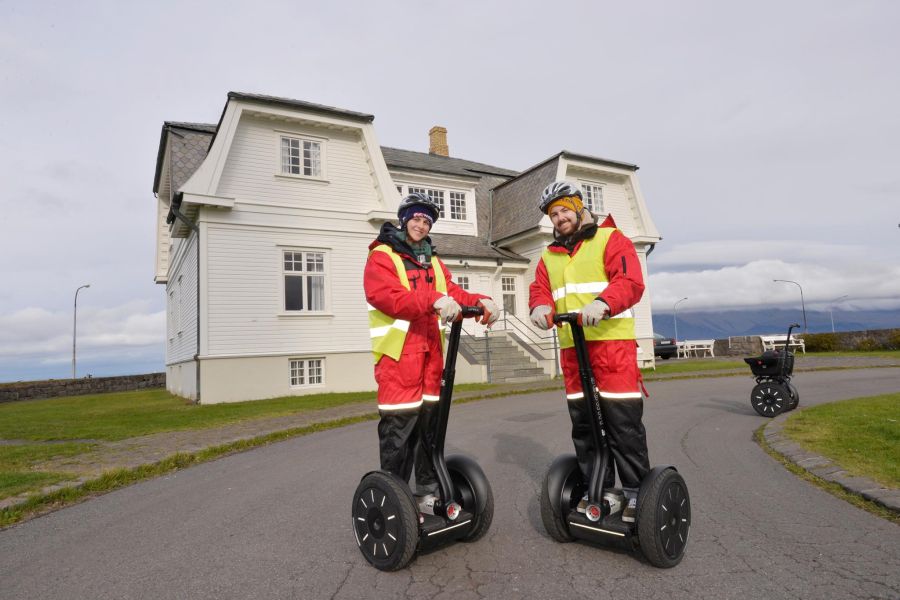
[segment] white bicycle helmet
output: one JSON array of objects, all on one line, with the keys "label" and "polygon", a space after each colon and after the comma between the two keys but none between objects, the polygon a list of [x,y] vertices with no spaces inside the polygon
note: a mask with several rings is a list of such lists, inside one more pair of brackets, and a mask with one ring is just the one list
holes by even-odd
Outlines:
[{"label": "white bicycle helmet", "polygon": [[583,203],[583,194],[579,187],[574,183],[566,181],[557,181],[547,186],[542,193],[539,206],[542,213],[546,213],[551,203],[560,198],[571,196],[578,197]]},{"label": "white bicycle helmet", "polygon": [[431,198],[424,194],[419,192],[413,192],[404,197],[399,205],[397,214],[402,223],[402,215],[409,208],[415,206],[421,206],[430,214],[434,223],[438,220],[440,212],[440,208]]}]

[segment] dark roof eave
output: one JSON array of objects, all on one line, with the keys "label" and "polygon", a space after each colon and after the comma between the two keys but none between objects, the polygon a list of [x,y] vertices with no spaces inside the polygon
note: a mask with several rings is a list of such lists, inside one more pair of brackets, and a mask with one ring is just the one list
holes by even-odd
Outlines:
[{"label": "dark roof eave", "polygon": [[165,152],[166,140],[168,132],[174,129],[180,129],[202,133],[209,133],[214,135],[217,129],[217,125],[202,123],[179,122],[171,121],[165,121],[161,129],[160,139],[153,185],[153,193],[157,194],[159,189],[161,170]]},{"label": "dark roof eave", "polygon": [[257,102],[280,107],[305,110],[311,112],[365,122],[371,122],[375,119],[373,115],[292,99],[265,95],[231,91],[227,94],[229,99],[251,102]]},{"label": "dark roof eave", "polygon": [[385,162],[389,170],[407,171],[414,172],[423,172],[455,177],[467,178],[477,182],[480,178],[480,175],[468,175],[456,172],[433,169],[421,168],[408,165],[402,165]]}]

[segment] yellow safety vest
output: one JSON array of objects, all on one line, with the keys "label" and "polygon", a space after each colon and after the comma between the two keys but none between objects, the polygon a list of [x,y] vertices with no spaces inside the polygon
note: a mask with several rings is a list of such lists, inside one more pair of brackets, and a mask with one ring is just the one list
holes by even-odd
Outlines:
[{"label": "yellow safety vest", "polygon": [[[547,270],[556,313],[575,312],[597,299],[598,295],[608,286],[608,278],[604,264],[604,255],[607,242],[616,228],[598,228],[595,237],[583,241],[577,253],[573,257],[563,252],[553,252],[548,249],[543,252],[542,259]],[[629,309],[593,326],[584,328],[585,339],[589,341],[635,339],[635,327],[633,310]],[[566,324],[557,329],[561,348],[569,348],[575,346],[570,326]]]},{"label": "yellow safety vest", "polygon": [[[376,364],[384,354],[395,360],[399,360],[410,324],[409,321],[394,318],[382,312],[371,305],[368,305],[369,324],[374,360]],[[408,290],[410,289],[409,280],[401,256],[386,244],[382,244],[372,249],[369,256],[374,252],[384,252],[390,257],[395,266],[401,284]],[[447,296],[447,285],[442,268],[436,256],[432,256],[431,265],[434,271],[436,290]],[[443,329],[441,333],[443,343]]]}]

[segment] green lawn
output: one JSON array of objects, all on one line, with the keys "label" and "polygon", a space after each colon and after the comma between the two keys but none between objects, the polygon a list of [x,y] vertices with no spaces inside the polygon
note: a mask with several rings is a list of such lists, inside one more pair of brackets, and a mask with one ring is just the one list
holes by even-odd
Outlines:
[{"label": "green lawn", "polygon": [[[860,357],[858,356],[885,358],[892,358],[900,361],[900,350],[883,350],[879,351],[843,351],[821,352],[808,352],[809,355],[817,357]],[[798,360],[802,360],[804,353],[799,353],[796,355]]]},{"label": "green lawn", "polygon": [[900,489],[900,393],[848,400],[806,408],[802,412],[792,415],[784,424],[784,433],[808,450],[829,458],[854,474],[866,476],[889,488]]},{"label": "green lawn", "polygon": [[165,431],[208,428],[247,419],[278,416],[358,402],[370,401],[375,410],[374,392],[362,392],[335,394],[322,394],[235,403],[208,405],[192,404],[161,389],[5,403],[0,404],[0,439],[41,441],[56,440],[117,440]]},{"label": "green lawn", "polygon": [[692,359],[690,360],[679,360],[667,361],[657,360],[656,365],[656,369],[642,369],[642,373],[646,375],[659,374],[670,374],[692,372],[726,370],[742,368],[746,368],[749,375],[749,367],[741,360],[728,361],[710,360],[705,360],[701,359],[697,360]]}]

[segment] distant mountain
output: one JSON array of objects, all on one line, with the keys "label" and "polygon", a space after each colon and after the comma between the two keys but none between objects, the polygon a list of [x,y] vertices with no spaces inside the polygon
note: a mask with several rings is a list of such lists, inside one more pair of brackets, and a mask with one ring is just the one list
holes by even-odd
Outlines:
[{"label": "distant mountain", "polygon": [[[678,339],[720,339],[732,336],[772,334],[786,332],[790,323],[799,323],[801,332],[803,328],[803,315],[799,309],[768,308],[718,311],[678,311],[677,316]],[[900,310],[868,310],[844,311],[834,310],[834,331],[858,331],[870,329],[900,328]],[[827,311],[807,311],[806,315],[809,333],[832,332],[831,314]],[[675,329],[672,312],[654,311],[653,319],[654,332],[674,337]]]}]

